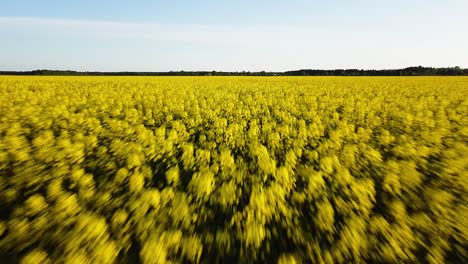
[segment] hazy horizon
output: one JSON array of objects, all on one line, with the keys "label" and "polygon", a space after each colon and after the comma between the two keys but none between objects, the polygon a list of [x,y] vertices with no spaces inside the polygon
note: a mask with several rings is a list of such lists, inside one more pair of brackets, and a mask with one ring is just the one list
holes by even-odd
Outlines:
[{"label": "hazy horizon", "polygon": [[253,3],[246,1],[227,2],[203,1],[194,3],[189,1],[174,1],[169,3],[141,0],[129,3],[124,1],[75,1],[59,2],[49,0],[45,1],[19,1],[3,3],[0,13],[0,33],[2,37],[0,44],[0,70],[13,71],[25,71],[39,69],[89,71],[281,71],[304,69],[393,69],[414,66],[443,67],[468,67],[468,31],[468,1],[451,0],[447,1],[388,1],[377,3],[370,1],[331,1],[324,3],[305,1],[257,1]]}]

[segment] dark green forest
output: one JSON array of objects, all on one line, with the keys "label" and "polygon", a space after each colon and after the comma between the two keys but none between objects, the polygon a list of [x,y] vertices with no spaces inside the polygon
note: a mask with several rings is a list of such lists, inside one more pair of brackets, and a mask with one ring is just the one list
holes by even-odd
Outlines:
[{"label": "dark green forest", "polygon": [[236,72],[214,71],[179,71],[157,72],[132,72],[128,71],[120,72],[77,71],[63,70],[49,70],[45,69],[29,71],[0,71],[0,75],[34,75],[57,76],[144,76],[468,76],[468,68],[455,67],[439,68],[418,66],[399,69],[371,70],[355,69],[335,69],[331,70],[311,69],[305,69],[281,72],[270,72],[262,71],[256,72],[244,71]]}]

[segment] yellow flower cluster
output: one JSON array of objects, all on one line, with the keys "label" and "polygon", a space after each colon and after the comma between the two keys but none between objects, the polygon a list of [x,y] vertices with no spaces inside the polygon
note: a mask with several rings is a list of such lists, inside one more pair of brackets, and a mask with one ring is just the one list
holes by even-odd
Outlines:
[{"label": "yellow flower cluster", "polygon": [[468,78],[462,77],[114,77],[7,77],[0,77],[0,260],[15,263],[384,263],[462,263],[467,260],[468,230]]}]

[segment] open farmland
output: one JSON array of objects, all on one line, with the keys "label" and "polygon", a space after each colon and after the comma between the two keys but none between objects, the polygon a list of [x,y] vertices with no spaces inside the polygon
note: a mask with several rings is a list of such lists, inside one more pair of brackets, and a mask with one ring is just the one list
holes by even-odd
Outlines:
[{"label": "open farmland", "polygon": [[468,77],[8,77],[2,76],[0,83],[0,259],[15,263],[199,263],[462,263],[467,260],[468,232]]}]

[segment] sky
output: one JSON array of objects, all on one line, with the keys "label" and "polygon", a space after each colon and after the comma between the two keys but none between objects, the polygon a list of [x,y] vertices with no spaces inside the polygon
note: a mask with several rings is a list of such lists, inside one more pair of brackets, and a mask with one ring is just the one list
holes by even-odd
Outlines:
[{"label": "sky", "polygon": [[248,0],[200,1],[176,0],[155,1],[143,0],[124,1],[118,0],[0,0],[0,70],[23,70],[46,69],[90,71],[168,71],[172,70],[261,71],[281,71],[301,69],[332,69],[347,68],[370,69],[389,69],[420,65],[438,67],[458,66],[468,68],[468,0],[330,0],[326,1],[300,0],[278,1]]}]

